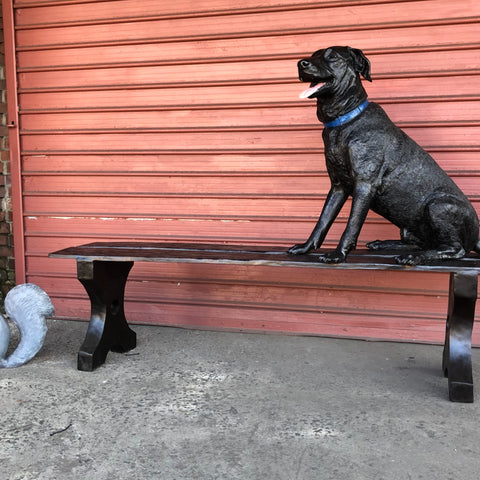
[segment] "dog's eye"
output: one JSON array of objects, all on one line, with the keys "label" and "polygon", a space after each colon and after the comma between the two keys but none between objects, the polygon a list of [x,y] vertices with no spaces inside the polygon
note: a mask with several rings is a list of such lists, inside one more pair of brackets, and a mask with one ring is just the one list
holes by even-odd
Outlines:
[{"label": "dog's eye", "polygon": [[337,55],[336,54],[332,49],[327,49],[324,54],[324,58],[327,60],[331,60],[335,59]]}]

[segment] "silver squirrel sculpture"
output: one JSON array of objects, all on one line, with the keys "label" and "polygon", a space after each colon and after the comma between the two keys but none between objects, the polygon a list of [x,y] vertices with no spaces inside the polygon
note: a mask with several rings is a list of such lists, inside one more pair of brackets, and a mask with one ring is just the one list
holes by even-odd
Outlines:
[{"label": "silver squirrel sculpture", "polygon": [[49,297],[41,288],[34,284],[27,283],[16,286],[9,291],[5,299],[5,310],[9,318],[15,323],[20,333],[20,341],[17,347],[9,357],[5,358],[8,348],[10,337],[10,333],[9,326],[5,318],[0,313],[0,368],[11,368],[20,366],[32,359],[42,347],[47,330],[46,318],[54,316],[54,307]]}]

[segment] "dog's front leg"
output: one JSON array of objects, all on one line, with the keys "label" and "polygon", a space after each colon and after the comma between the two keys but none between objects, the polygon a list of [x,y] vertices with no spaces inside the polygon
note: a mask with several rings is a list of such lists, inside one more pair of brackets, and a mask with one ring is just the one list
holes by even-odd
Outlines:
[{"label": "dog's front leg", "polygon": [[369,210],[373,193],[371,185],[365,182],[361,182],[356,185],[352,196],[352,206],[346,228],[335,251],[325,253],[319,257],[319,261],[325,263],[340,263],[345,262],[348,253],[356,247],[358,237]]},{"label": "dog's front leg", "polygon": [[310,250],[319,248],[322,244],[333,222],[337,216],[348,197],[348,193],[342,186],[337,184],[332,186],[329,192],[320,216],[314,229],[305,243],[295,245],[288,250],[288,253],[294,255],[304,254],[310,251]]}]

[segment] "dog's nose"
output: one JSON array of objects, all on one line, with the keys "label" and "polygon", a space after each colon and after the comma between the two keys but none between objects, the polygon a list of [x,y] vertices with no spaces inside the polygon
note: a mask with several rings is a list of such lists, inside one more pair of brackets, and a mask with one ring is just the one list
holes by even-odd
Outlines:
[{"label": "dog's nose", "polygon": [[310,66],[312,64],[307,60],[304,59],[299,61],[299,66],[303,68],[306,68]]}]

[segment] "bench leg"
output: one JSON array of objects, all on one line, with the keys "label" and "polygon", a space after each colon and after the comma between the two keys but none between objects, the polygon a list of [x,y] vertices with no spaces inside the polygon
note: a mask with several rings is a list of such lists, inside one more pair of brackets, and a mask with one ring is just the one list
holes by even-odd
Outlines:
[{"label": "bench leg", "polygon": [[450,401],[469,403],[473,402],[473,385],[471,351],[471,341],[477,295],[478,273],[450,273],[449,301],[445,343],[443,354],[443,372],[448,379],[449,397]]},{"label": "bench leg", "polygon": [[129,327],[126,321],[124,311],[124,295],[126,280],[134,262],[90,261],[79,261],[77,263],[77,277],[87,291],[91,304],[91,317],[86,336],[78,354],[78,369],[84,371],[91,371],[103,364],[109,351],[125,352],[136,347],[136,334]]}]

